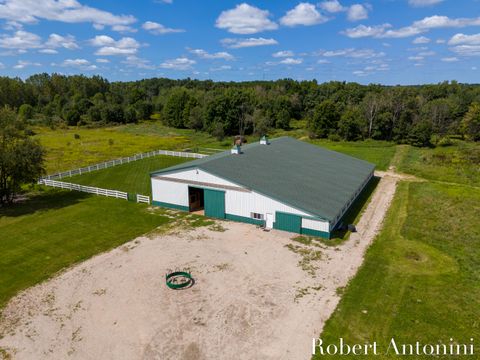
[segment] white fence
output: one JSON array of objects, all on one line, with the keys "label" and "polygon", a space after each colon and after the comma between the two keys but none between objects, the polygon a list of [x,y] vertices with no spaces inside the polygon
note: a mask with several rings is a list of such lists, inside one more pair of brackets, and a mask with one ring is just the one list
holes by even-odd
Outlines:
[{"label": "white fence", "polygon": [[115,190],[105,189],[77,184],[58,181],[45,179],[39,180],[39,183],[48,186],[60,188],[65,189],[79,191],[94,194],[102,196],[112,197],[121,199],[128,200],[128,193]]},{"label": "white fence", "polygon": [[130,157],[126,157],[105,162],[85,167],[67,171],[46,176],[40,179],[40,181],[45,180],[61,179],[63,178],[99,170],[104,169],[142,159],[160,155],[164,155],[178,157],[198,159],[208,156],[208,155],[196,153],[174,151],[164,150],[157,150],[149,152],[138,154]]},{"label": "white fence", "polygon": [[[77,184],[58,181],[54,180],[42,179],[37,183],[52,187],[53,187],[71,190],[89,193],[101,196],[112,197],[125,200],[128,200],[128,194],[129,193],[115,190],[105,189]],[[145,203],[150,204],[150,197],[138,194],[136,194],[136,203]]]},{"label": "white fence", "polygon": [[148,196],[146,196],[138,194],[137,193],[136,198],[137,203],[145,203],[150,204],[150,197]]}]

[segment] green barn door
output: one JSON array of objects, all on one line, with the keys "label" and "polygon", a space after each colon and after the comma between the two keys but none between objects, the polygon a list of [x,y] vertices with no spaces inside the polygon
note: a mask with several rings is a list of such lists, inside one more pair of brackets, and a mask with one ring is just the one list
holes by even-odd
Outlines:
[{"label": "green barn door", "polygon": [[205,216],[223,219],[225,218],[225,192],[216,190],[204,189],[204,208]]},{"label": "green barn door", "polygon": [[301,216],[290,214],[280,212],[276,212],[276,217],[274,225],[274,228],[280,230],[297,233],[301,233],[301,224],[302,220]]}]

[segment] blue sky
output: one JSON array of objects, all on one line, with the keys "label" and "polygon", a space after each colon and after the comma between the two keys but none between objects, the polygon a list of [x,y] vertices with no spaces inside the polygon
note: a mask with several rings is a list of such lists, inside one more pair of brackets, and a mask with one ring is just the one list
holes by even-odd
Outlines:
[{"label": "blue sky", "polygon": [[190,78],[236,81],[287,78],[302,80],[316,79],[320,82],[334,80],[389,84],[411,84],[434,83],[446,80],[474,83],[480,83],[480,0],[391,0],[363,1],[331,0],[316,2],[283,1],[177,0],[96,1],[84,0],[0,0],[0,71],[3,76],[18,76],[23,78],[38,72],[100,75],[112,80],[133,80],[151,77]]}]

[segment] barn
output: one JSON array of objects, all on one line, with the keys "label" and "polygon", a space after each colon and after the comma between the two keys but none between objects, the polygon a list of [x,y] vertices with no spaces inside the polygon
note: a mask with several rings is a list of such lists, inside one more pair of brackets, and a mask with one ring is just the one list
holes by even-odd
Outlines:
[{"label": "barn", "polygon": [[258,142],[242,146],[235,146],[232,150],[160,170],[151,173],[152,199],[153,205],[186,211],[203,213],[205,216],[261,225],[270,228],[314,236],[329,238],[331,233],[341,222],[342,217],[373,176],[374,164],[288,137],[281,137],[269,141],[264,138]]}]

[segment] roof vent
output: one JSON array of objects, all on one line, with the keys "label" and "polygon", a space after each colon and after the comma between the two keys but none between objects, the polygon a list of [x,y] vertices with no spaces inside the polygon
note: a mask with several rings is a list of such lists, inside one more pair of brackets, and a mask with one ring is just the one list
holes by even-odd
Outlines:
[{"label": "roof vent", "polygon": [[260,140],[260,144],[263,145],[269,145],[270,143],[267,136],[265,134]]},{"label": "roof vent", "polygon": [[241,150],[241,146],[239,145],[234,145],[231,150],[231,154],[236,154],[238,155],[242,153]]}]

